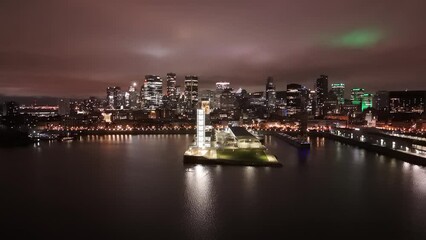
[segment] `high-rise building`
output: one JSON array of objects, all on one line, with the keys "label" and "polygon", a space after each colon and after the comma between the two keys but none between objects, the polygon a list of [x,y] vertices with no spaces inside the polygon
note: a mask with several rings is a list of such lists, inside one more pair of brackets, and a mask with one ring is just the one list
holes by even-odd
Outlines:
[{"label": "high-rise building", "polygon": [[390,113],[422,113],[425,111],[426,91],[390,91],[389,93],[390,109]]},{"label": "high-rise building", "polygon": [[121,105],[122,105],[122,101],[121,88],[116,86],[112,87],[108,87],[107,90],[107,102],[108,108],[113,109],[120,109]]},{"label": "high-rise building", "polygon": [[365,92],[365,89],[361,88],[353,88],[351,91],[351,100],[353,105],[361,105],[362,101],[362,98]]},{"label": "high-rise building", "polygon": [[373,107],[378,110],[384,112],[389,112],[389,92],[387,91],[378,91],[374,96],[374,98]]},{"label": "high-rise building", "polygon": [[329,94],[326,98],[324,104],[324,114],[337,114],[340,112],[338,98],[335,94]]},{"label": "high-rise building", "polygon": [[317,115],[324,115],[324,103],[328,94],[328,76],[326,75],[322,75],[316,80],[315,91],[316,89],[317,102],[316,107],[317,105]]},{"label": "high-rise building", "polygon": [[58,113],[61,117],[62,116],[70,115],[70,100],[68,99],[60,99],[58,103]]},{"label": "high-rise building", "polygon": [[275,107],[276,101],[276,89],[273,80],[272,76],[267,78],[266,89],[266,99],[267,107],[272,109]]},{"label": "high-rise building", "polygon": [[316,110],[316,91],[314,90],[309,90],[307,103],[306,110],[308,114],[309,115],[314,115]]},{"label": "high-rise building", "polygon": [[226,89],[229,89],[230,87],[230,83],[228,82],[216,82],[216,91],[222,91]]},{"label": "high-rise building", "polygon": [[185,89],[185,93],[186,100],[188,104],[188,107],[192,109],[198,101],[198,76],[192,75],[188,75],[186,76],[185,77],[185,83],[184,81]]},{"label": "high-rise building", "polygon": [[231,91],[232,90],[228,88],[223,91],[220,97],[220,109],[223,110],[231,110],[235,108],[236,106],[236,97],[235,93]]},{"label": "high-rise building", "polygon": [[127,102],[126,107],[131,109],[134,110],[139,109],[140,107],[139,95],[137,91],[136,92],[137,83],[135,82],[130,85],[129,90],[126,95],[128,95],[126,101]]},{"label": "high-rise building", "polygon": [[262,106],[262,108],[265,104],[265,92],[254,92],[249,94],[249,105],[257,107]]},{"label": "high-rise building", "polygon": [[154,75],[146,75],[145,78],[143,86],[141,91],[143,107],[146,109],[149,109],[154,110],[158,108],[162,105],[162,97],[163,89],[162,91],[163,83],[161,77]]},{"label": "high-rise building", "polygon": [[332,83],[331,86],[331,90],[330,92],[337,97],[338,105],[343,105],[344,103],[345,83]]},{"label": "high-rise building", "polygon": [[361,110],[363,111],[368,108],[372,108],[373,106],[373,94],[369,93],[364,93],[362,96],[362,105]]},{"label": "high-rise building", "polygon": [[301,112],[304,111],[307,105],[308,92],[310,92],[305,87],[299,84],[288,84],[287,87],[287,92],[286,96],[287,100],[287,115],[290,116]]},{"label": "high-rise building", "polygon": [[215,96],[215,91],[209,90],[203,90],[199,92],[199,98],[201,99],[210,101],[210,102],[214,100]]},{"label": "high-rise building", "polygon": [[176,74],[174,73],[167,73],[167,93],[166,93],[168,98],[171,99],[176,99]]}]

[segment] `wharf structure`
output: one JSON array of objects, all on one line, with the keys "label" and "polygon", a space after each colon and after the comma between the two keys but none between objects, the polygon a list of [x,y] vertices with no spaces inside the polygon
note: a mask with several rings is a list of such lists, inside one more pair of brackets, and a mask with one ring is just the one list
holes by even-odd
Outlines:
[{"label": "wharf structure", "polygon": [[261,166],[274,167],[281,167],[282,165],[275,156],[268,153],[266,148],[257,137],[252,134],[242,127],[227,127],[224,129],[211,129],[211,131],[206,132],[205,117],[205,111],[202,109],[197,109],[197,130],[194,142],[184,154],[184,164],[202,164],[225,165]]},{"label": "wharf structure", "polygon": [[396,136],[379,131],[375,129],[366,128],[362,129],[335,128],[328,132],[310,134],[313,136],[318,135],[347,144],[359,147],[371,151],[398,159],[410,163],[418,165],[426,166],[426,141],[419,139],[414,139],[402,136]]}]

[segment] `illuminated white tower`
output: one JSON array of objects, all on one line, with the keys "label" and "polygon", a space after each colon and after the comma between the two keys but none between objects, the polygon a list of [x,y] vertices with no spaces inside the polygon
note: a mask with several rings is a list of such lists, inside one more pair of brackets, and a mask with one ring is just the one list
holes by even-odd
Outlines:
[{"label": "illuminated white tower", "polygon": [[197,135],[196,140],[197,138],[196,146],[201,148],[204,147],[205,143],[205,113],[204,109],[197,109]]}]

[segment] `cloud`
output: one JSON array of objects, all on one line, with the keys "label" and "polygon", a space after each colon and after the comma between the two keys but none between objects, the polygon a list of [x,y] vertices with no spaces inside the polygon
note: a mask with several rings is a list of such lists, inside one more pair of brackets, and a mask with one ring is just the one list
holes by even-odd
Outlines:
[{"label": "cloud", "polygon": [[[176,72],[181,85],[184,74],[198,74],[202,88],[214,88],[214,81],[229,80],[234,87],[243,87],[252,90],[263,90],[267,76],[274,76],[279,88],[284,89],[287,83],[299,82],[311,88],[317,76],[324,73],[330,75],[330,81],[344,81],[349,86],[361,86],[372,91],[383,89],[422,88],[426,51],[426,33],[423,29],[423,11],[426,3],[420,0],[396,1],[333,0],[315,1],[302,0],[240,1],[177,1],[168,0],[146,1],[119,0],[67,1],[48,0],[32,1],[2,0],[0,4],[0,27],[2,34],[0,41],[0,93],[12,95],[102,95],[108,85],[118,85],[124,88],[132,81],[141,81],[146,74],[157,74],[164,77],[167,72]],[[67,91],[62,90],[64,86],[68,87]]]}]

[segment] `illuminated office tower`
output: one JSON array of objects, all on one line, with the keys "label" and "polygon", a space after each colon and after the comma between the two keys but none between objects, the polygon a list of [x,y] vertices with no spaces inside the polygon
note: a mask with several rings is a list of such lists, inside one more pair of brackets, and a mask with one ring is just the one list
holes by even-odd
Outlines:
[{"label": "illuminated office tower", "polygon": [[272,76],[267,78],[266,89],[266,99],[267,107],[272,108],[272,110],[275,106],[276,100],[276,91]]},{"label": "illuminated office tower", "polygon": [[176,74],[174,73],[168,73],[167,72],[166,95],[163,99],[164,102],[163,103],[166,109],[170,110],[174,110],[173,111],[177,109],[179,95],[178,90],[178,88],[176,84]]},{"label": "illuminated office tower", "polygon": [[343,83],[334,83],[332,84],[331,85],[331,93],[335,95],[337,97],[338,105],[342,105],[344,104],[344,100],[345,84]]},{"label": "illuminated office tower", "polygon": [[287,105],[287,113],[289,116],[302,112],[306,107],[308,102],[309,90],[307,89],[303,86],[299,84],[288,84],[287,87],[286,99]]},{"label": "illuminated office tower", "polygon": [[184,91],[185,96],[188,106],[188,108],[192,109],[198,101],[198,77],[193,75],[188,75],[186,76],[185,77],[185,83],[184,81],[185,93]]},{"label": "illuminated office tower", "polygon": [[136,86],[137,86],[136,82],[135,82],[131,84],[128,91],[124,93],[124,108],[126,109],[130,109],[134,110],[139,108],[139,98],[138,94],[136,90]]},{"label": "illuminated office tower", "polygon": [[176,74],[174,73],[167,73],[167,93],[166,93],[168,98],[172,99],[176,99]]},{"label": "illuminated office tower", "polygon": [[107,90],[107,100],[108,108],[113,109],[120,109],[120,108],[122,104],[122,98],[121,91],[120,87],[114,86],[116,87],[108,87]]},{"label": "illuminated office tower", "polygon": [[320,116],[324,115],[324,105],[326,98],[328,94],[328,76],[324,75],[322,75],[316,80],[315,91],[316,89],[317,105],[316,103],[317,111],[317,115],[321,115]]},{"label": "illuminated office tower", "polygon": [[362,106],[361,110],[363,111],[368,108],[372,108],[373,104],[373,94],[369,93],[364,93],[362,96]]},{"label": "illuminated office tower", "polygon": [[365,89],[361,88],[353,88],[351,91],[351,100],[353,105],[361,105],[363,94],[364,96]]},{"label": "illuminated office tower", "polygon": [[143,107],[146,109],[150,109],[153,110],[159,108],[162,104],[162,80],[159,76],[153,75],[146,75],[145,78],[143,86],[141,91]]}]

